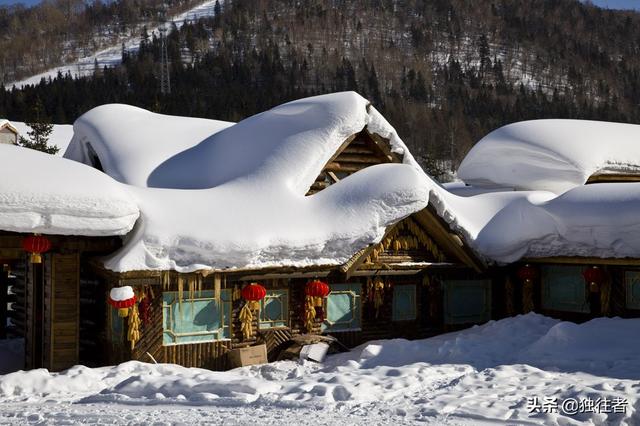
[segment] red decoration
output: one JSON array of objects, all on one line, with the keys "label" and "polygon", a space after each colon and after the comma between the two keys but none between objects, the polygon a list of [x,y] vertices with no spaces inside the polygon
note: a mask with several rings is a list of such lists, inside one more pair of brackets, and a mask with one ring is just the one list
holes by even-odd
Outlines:
[{"label": "red decoration", "polygon": [[146,291],[143,297],[138,306],[143,325],[148,325],[150,321],[150,310],[151,306],[150,295]]},{"label": "red decoration", "polygon": [[125,309],[130,308],[136,303],[136,299],[135,294],[132,298],[124,300],[118,301],[114,300],[110,298],[108,299],[108,303],[112,306],[117,309]]},{"label": "red decoration", "polygon": [[25,238],[22,243],[24,250],[30,253],[30,259],[31,263],[42,263],[42,259],[41,254],[46,252],[51,249],[51,243],[49,239],[41,235],[32,235]]},{"label": "red decoration", "polygon": [[305,290],[306,295],[312,297],[318,297],[322,298],[327,297],[330,292],[330,288],[328,284],[319,280],[315,280],[307,283]]},{"label": "red decoration", "polygon": [[601,283],[602,285],[606,279],[605,273],[603,269],[596,266],[592,266],[587,268],[583,273],[583,277],[589,285],[591,292],[599,292]]},{"label": "red decoration", "polygon": [[250,283],[243,288],[241,293],[243,298],[248,301],[258,301],[263,299],[266,295],[266,290],[261,284],[257,283]]},{"label": "red decoration", "polygon": [[532,281],[536,279],[538,274],[538,273],[537,269],[532,266],[528,264],[527,264],[518,269],[518,273],[517,273],[519,278],[524,281]]},{"label": "red decoration", "polygon": [[589,283],[593,283],[600,284],[605,281],[605,275],[604,270],[596,266],[593,266],[586,269],[583,273],[585,280]]}]

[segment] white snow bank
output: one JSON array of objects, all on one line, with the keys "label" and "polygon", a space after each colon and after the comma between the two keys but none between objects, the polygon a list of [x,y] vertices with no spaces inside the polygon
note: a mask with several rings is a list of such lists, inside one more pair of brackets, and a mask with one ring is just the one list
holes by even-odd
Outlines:
[{"label": "white snow bank", "polygon": [[[126,184],[135,196],[142,212],[141,220],[123,248],[105,261],[105,266],[115,271],[175,269],[184,272],[202,269],[258,268],[283,265],[298,266],[342,264],[360,249],[381,239],[387,226],[427,206],[430,199],[438,200],[439,186],[423,173],[393,129],[365,99],[353,92],[344,92],[293,101],[249,118],[237,124],[159,115],[124,105],[109,105],[97,108],[80,117],[74,125],[74,138],[65,156],[92,165],[91,150],[95,152],[106,173]],[[348,137],[366,127],[390,140],[393,151],[403,155],[404,164],[377,165],[360,171],[319,193],[306,197],[306,193],[324,166]]]},{"label": "white snow bank", "polygon": [[640,125],[580,120],[566,120],[554,119],[528,121],[511,124],[495,130],[478,142],[465,157],[458,170],[458,177],[468,184],[480,187],[507,187],[525,190],[548,190],[559,194],[573,187],[583,185],[591,175],[597,172],[640,173]]},{"label": "white snow bank", "polygon": [[[640,360],[636,355],[640,349],[640,319],[601,318],[579,325],[558,321],[535,314],[529,314],[490,323],[462,331],[419,341],[393,340],[369,342],[348,353],[330,356],[324,364],[288,361],[219,372],[162,364],[157,365],[129,362],[117,366],[92,369],[78,366],[61,373],[48,373],[43,369],[0,376],[0,403],[7,404],[17,401],[36,403],[43,400],[144,405],[154,404],[216,406],[235,406],[237,410],[261,407],[277,408],[310,407],[340,413],[346,407],[376,421],[423,421],[442,424],[443,419],[473,420],[478,423],[496,421],[511,424],[572,424],[580,422],[634,425],[640,420],[634,408],[639,400]],[[557,398],[558,404],[567,399],[623,398],[627,400],[624,413],[531,413],[527,408],[527,399]],[[378,409],[387,414],[380,419]]]},{"label": "white snow bank", "polygon": [[52,234],[97,236],[104,235],[122,235],[130,231],[139,215],[138,208],[128,193],[117,183],[107,176],[94,169],[78,163],[36,151],[10,145],[0,145],[0,229],[8,231]]},{"label": "white snow bank", "polygon": [[[48,140],[48,145],[58,147],[60,150],[55,154],[58,156],[63,156],[73,136],[73,126],[66,124],[54,124],[53,128]],[[20,135],[28,139],[28,133],[32,129],[23,122],[16,122],[12,121],[11,123],[16,129]]]}]

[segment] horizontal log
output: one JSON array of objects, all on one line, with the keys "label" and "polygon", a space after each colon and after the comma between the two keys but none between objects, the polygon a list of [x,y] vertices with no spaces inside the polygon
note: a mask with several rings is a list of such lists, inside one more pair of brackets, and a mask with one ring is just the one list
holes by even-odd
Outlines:
[{"label": "horizontal log", "polygon": [[351,154],[347,154],[343,153],[336,158],[335,162],[342,164],[343,163],[359,163],[374,164],[378,164],[386,162],[382,159],[378,157],[373,155]]}]

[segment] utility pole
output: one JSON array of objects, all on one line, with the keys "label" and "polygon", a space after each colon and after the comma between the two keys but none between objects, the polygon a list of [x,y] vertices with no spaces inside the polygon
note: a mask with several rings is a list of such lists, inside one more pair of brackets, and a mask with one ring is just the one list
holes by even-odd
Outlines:
[{"label": "utility pole", "polygon": [[166,16],[163,12],[161,23],[160,29],[159,27],[161,46],[160,74],[161,85],[160,90],[162,95],[167,95],[171,93],[170,75],[169,68],[169,61],[168,57],[166,35],[167,35]]}]

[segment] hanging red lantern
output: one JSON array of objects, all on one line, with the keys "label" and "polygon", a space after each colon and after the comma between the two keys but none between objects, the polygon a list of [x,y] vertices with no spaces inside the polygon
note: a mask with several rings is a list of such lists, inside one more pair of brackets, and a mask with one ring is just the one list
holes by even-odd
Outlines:
[{"label": "hanging red lantern", "polygon": [[526,282],[534,281],[537,278],[538,272],[536,268],[529,264],[526,264],[519,268],[519,269],[517,273],[519,278],[523,281]]},{"label": "hanging red lantern", "polygon": [[601,284],[603,284],[606,279],[606,276],[603,269],[596,266],[591,266],[586,269],[583,273],[584,278],[588,284],[591,292],[599,292]]},{"label": "hanging red lantern", "polygon": [[46,252],[51,249],[51,243],[49,239],[43,236],[38,234],[33,234],[35,235],[28,236],[23,240],[22,245],[25,251],[29,252],[30,256],[30,262],[35,264],[42,263],[42,258],[41,254]]},{"label": "hanging red lantern", "polygon": [[328,284],[324,282],[318,280],[314,280],[306,284],[305,293],[308,299],[309,297],[315,309],[315,319],[318,321],[324,321],[323,299],[328,296],[330,292],[330,288]]},{"label": "hanging red lantern", "polygon": [[325,298],[323,297],[327,297],[330,292],[330,288],[328,284],[324,282],[318,280],[314,280],[306,284],[305,293],[307,296]]},{"label": "hanging red lantern", "polygon": [[118,315],[121,317],[127,317],[129,309],[135,305],[136,301],[135,294],[132,287],[128,286],[121,287],[115,287],[111,289],[109,297],[108,302],[114,308],[118,309]]},{"label": "hanging red lantern", "polygon": [[259,301],[263,299],[266,295],[266,290],[261,284],[257,283],[250,283],[243,288],[241,292],[242,297],[247,301],[248,301],[252,309],[253,310],[257,310],[259,306]]}]

